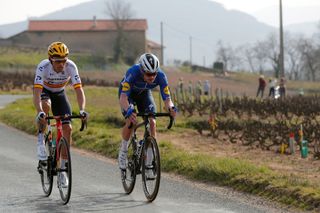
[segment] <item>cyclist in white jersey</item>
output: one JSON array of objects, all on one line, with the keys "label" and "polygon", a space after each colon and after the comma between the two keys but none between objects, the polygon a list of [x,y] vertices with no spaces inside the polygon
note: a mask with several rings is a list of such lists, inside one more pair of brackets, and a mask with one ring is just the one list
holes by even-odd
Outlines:
[{"label": "cyclist in white jersey", "polygon": [[[69,51],[66,45],[61,42],[53,42],[48,48],[48,59],[41,61],[37,67],[34,83],[33,101],[37,112],[36,120],[39,125],[39,129],[37,150],[38,160],[47,160],[47,155],[44,143],[44,138],[43,133],[46,126],[46,122],[45,118],[51,108],[53,115],[71,115],[71,108],[64,90],[70,80],[75,90],[78,104],[80,110],[80,114],[87,118],[88,113],[85,110],[86,101],[84,92],[82,88],[81,81],[76,64],[68,58]],[[67,140],[70,145],[71,141],[71,134],[72,130],[71,121],[66,119],[62,121],[62,129],[63,135]]]}]

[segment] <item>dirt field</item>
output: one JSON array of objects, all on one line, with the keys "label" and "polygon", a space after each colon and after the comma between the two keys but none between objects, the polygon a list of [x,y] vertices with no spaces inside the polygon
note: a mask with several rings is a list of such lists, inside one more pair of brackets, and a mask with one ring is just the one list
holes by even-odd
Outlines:
[{"label": "dirt field", "polygon": [[192,153],[205,153],[213,156],[222,157],[231,157],[237,159],[246,160],[256,165],[265,166],[282,174],[288,174],[286,175],[294,174],[309,180],[312,183],[319,186],[320,170],[320,160],[313,159],[313,155],[309,154],[307,158],[301,158],[300,152],[298,147],[296,147],[296,153],[292,155],[286,154],[281,154],[275,151],[268,151],[255,148],[250,148],[239,143],[233,144],[227,141],[227,137],[221,134],[218,139],[213,138],[205,134],[201,136],[198,132],[190,130],[183,133],[172,135],[159,134],[158,137],[161,140],[169,140],[177,146]]}]

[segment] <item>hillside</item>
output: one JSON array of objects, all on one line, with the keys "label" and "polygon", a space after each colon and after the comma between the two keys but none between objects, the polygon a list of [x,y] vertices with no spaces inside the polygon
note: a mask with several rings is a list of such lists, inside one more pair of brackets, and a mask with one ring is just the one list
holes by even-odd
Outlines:
[{"label": "hillside", "polygon": [[[217,42],[221,40],[226,44],[230,43],[236,45],[255,41],[263,38],[275,28],[257,21],[254,17],[239,11],[231,10],[227,10],[220,4],[206,0],[180,0],[170,1],[171,0],[153,1],[151,5],[149,0],[127,0],[131,5],[132,9],[135,13],[135,18],[147,18],[149,28],[147,34],[148,38],[160,43],[160,22],[164,23],[165,60],[173,59],[190,60],[190,36],[192,36],[192,61],[201,64],[211,65],[214,59],[214,54]],[[93,15],[100,19],[108,18],[106,14],[106,0],[94,0],[71,7],[66,8],[44,16],[38,17],[40,19],[92,19]],[[7,37],[11,33],[16,33],[18,30],[9,30],[10,25],[0,26],[0,35]],[[26,30],[25,24],[21,29],[21,31]],[[17,26],[18,22],[13,25]]]}]

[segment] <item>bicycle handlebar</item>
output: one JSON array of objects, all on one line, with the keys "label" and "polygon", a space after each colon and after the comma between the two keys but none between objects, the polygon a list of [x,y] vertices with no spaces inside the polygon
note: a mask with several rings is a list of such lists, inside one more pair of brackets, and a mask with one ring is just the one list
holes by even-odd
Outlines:
[{"label": "bicycle handlebar", "polygon": [[85,130],[83,129],[87,127],[87,120],[82,118],[84,118],[84,116],[80,115],[61,115],[59,116],[48,116],[44,119],[49,120],[53,120],[51,119],[60,120],[65,119],[80,118],[81,120],[81,126],[80,131],[81,131]]},{"label": "bicycle handlebar", "polygon": [[[167,125],[167,129],[171,129],[172,126],[174,121],[174,117],[172,117],[170,113],[154,113],[150,112],[148,113],[137,113],[137,116],[142,117],[147,117],[151,116],[156,117],[170,117],[170,121],[168,127]],[[131,123],[128,128],[131,129],[133,125],[132,123]]]}]

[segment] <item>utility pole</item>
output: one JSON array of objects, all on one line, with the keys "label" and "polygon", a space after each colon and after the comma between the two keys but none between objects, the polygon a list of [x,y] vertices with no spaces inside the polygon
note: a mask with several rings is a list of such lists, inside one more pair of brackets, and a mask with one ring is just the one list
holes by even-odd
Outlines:
[{"label": "utility pole", "polygon": [[190,67],[192,70],[192,36],[189,37],[190,41]]},{"label": "utility pole", "polygon": [[163,36],[163,22],[161,22],[161,53],[160,64],[163,65],[164,63],[164,51]]},{"label": "utility pole", "polygon": [[284,52],[283,35],[283,27],[282,10],[282,0],[279,0],[279,8],[280,24],[280,33],[279,31],[280,37],[280,48],[279,65],[279,77],[285,77],[284,60]]}]

